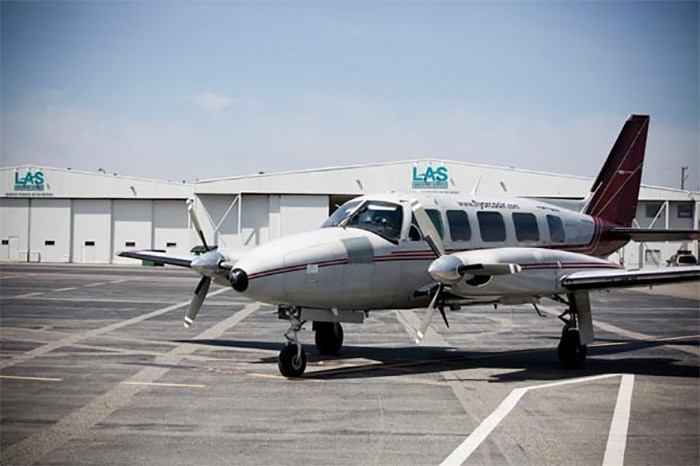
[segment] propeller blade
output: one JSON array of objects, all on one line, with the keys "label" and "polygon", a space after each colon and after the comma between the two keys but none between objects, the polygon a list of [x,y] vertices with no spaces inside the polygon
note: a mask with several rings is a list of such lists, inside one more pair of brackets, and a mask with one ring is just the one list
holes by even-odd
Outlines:
[{"label": "propeller blade", "polygon": [[462,265],[457,268],[458,273],[461,275],[467,274],[476,275],[506,275],[518,273],[522,271],[522,267],[518,264],[510,263],[496,263],[488,264],[478,263],[476,264]]},{"label": "propeller blade", "polygon": [[[416,344],[420,344],[425,335],[427,328],[430,324],[434,314],[439,297],[442,292],[444,288],[444,284],[440,284],[437,291],[434,296],[422,320],[419,328],[417,331]],[[442,309],[440,313],[444,312]]]},{"label": "propeller blade", "polygon": [[211,250],[207,243],[200,224],[194,210],[194,202],[192,199],[188,199],[187,204],[187,209],[190,217],[193,223],[203,245],[206,251],[210,251]]},{"label": "propeller blade", "polygon": [[187,310],[184,320],[184,326],[189,328],[192,324],[202,306],[204,300],[208,292],[211,282],[211,278],[204,276],[200,281],[195,289],[194,296],[191,301]]},{"label": "propeller blade", "polygon": [[433,223],[420,203],[414,199],[410,204],[417,223],[420,230],[431,249],[438,258],[445,254],[444,246],[440,237]]}]

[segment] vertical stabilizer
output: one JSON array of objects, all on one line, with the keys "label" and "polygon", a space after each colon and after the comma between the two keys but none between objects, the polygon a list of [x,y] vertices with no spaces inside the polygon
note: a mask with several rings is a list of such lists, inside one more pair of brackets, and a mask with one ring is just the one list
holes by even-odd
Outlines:
[{"label": "vertical stabilizer", "polygon": [[584,210],[586,214],[604,219],[608,222],[622,226],[630,226],[636,214],[649,121],[649,115],[631,115],[624,125],[611,151],[591,189],[591,197]]}]

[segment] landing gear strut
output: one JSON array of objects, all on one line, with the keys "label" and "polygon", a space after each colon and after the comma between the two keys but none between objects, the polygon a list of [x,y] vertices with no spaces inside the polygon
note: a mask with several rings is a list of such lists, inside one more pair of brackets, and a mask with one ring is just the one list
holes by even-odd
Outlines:
[{"label": "landing gear strut", "polygon": [[337,355],[342,346],[344,334],[341,324],[337,322],[314,322],[313,327],[315,331],[315,342],[319,353],[326,355]]},{"label": "landing gear strut", "polygon": [[307,358],[304,350],[298,338],[298,334],[304,322],[299,319],[299,312],[297,309],[296,312],[292,311],[289,316],[290,326],[285,335],[287,343],[278,356],[278,366],[281,374],[286,377],[301,377],[305,371]]},{"label": "landing gear strut", "polygon": [[[565,324],[562,330],[562,335],[557,350],[559,360],[563,367],[567,369],[581,369],[585,363],[587,352],[587,346],[581,343],[581,333],[579,330],[579,308],[584,306],[589,303],[586,294],[585,303],[571,298],[575,298],[570,294],[570,303],[560,298],[556,300],[569,305],[568,309],[558,317]],[[590,317],[590,305],[586,314]]]}]

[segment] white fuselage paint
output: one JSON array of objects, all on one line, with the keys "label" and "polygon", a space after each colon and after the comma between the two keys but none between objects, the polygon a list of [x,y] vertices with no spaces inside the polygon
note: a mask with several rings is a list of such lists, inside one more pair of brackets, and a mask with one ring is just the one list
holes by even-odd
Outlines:
[{"label": "white fuselage paint", "polygon": [[[260,246],[236,262],[235,266],[248,274],[249,286],[242,294],[253,299],[272,304],[311,308],[365,310],[424,307],[429,303],[429,295],[416,291],[428,291],[436,284],[426,270],[436,258],[425,241],[411,236],[411,200],[417,199],[427,211],[438,210],[443,226],[443,240],[447,254],[456,254],[467,263],[517,263],[523,268],[519,274],[493,276],[487,283],[476,286],[468,283],[471,274],[451,286],[450,292],[460,302],[528,302],[540,295],[544,296],[564,292],[559,283],[562,276],[576,271],[617,267],[608,262],[589,255],[596,253],[601,229],[597,219],[540,202],[517,198],[506,199],[482,198],[460,194],[390,193],[359,197],[357,201],[369,200],[402,205],[403,216],[400,234],[396,241],[390,241],[373,232],[354,227],[328,227],[285,237]],[[502,216],[505,226],[505,239],[497,241],[484,241],[477,217],[480,212],[496,212]],[[534,214],[539,232],[537,239],[518,241],[513,218],[514,213]],[[467,214],[471,235],[470,239],[461,241],[453,239],[447,216],[448,211],[461,211]],[[547,214],[560,218],[565,238],[554,238],[547,221]],[[214,279],[221,284],[228,285],[226,276],[220,275]]]}]

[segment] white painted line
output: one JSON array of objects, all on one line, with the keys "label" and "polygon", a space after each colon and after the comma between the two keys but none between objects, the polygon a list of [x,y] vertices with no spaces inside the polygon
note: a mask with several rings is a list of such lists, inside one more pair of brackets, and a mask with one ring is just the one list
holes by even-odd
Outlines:
[{"label": "white painted line", "polygon": [[609,435],[603,462],[603,466],[612,466],[623,465],[631,407],[631,403],[634,381],[634,375],[630,374],[623,374],[620,386]]},{"label": "white painted line", "polygon": [[488,436],[511,411],[517,404],[524,394],[530,390],[560,386],[564,385],[588,382],[601,379],[620,376],[620,374],[607,374],[596,376],[570,379],[552,383],[514,389],[498,407],[441,463],[441,466],[455,466],[460,465],[469,458],[469,457]]},{"label": "white painted line", "polygon": [[9,297],[7,298],[24,298],[41,295],[44,293],[42,292],[33,292],[35,293],[23,294],[25,295],[20,295]]},{"label": "white painted line", "polygon": [[[0,359],[0,370],[9,367],[26,362],[30,360],[60,348],[72,345],[78,342],[118,330],[124,327],[136,324],[146,320],[189,305],[190,300],[186,300],[149,313],[140,315],[133,318],[111,324],[106,326],[81,333],[69,335],[62,339],[42,346],[8,359]],[[209,293],[209,296],[214,296],[225,292],[231,288],[223,287],[219,290]]]},{"label": "white painted line", "polygon": [[200,384],[186,384],[168,383],[148,382],[126,381],[125,384],[131,385],[150,386],[164,387],[187,388],[206,388],[208,385]]},{"label": "white painted line", "polygon": [[16,376],[0,375],[0,379],[22,380],[35,381],[39,381],[58,382],[63,380],[64,379],[56,378],[33,377],[27,376]]},{"label": "white painted line", "polygon": [[104,282],[98,282],[100,283],[95,283],[84,285],[82,286],[85,287],[92,287],[101,286],[107,284]]},{"label": "white painted line", "polygon": [[54,289],[50,291],[56,292],[69,291],[78,289],[75,287],[66,287],[68,288]]}]

